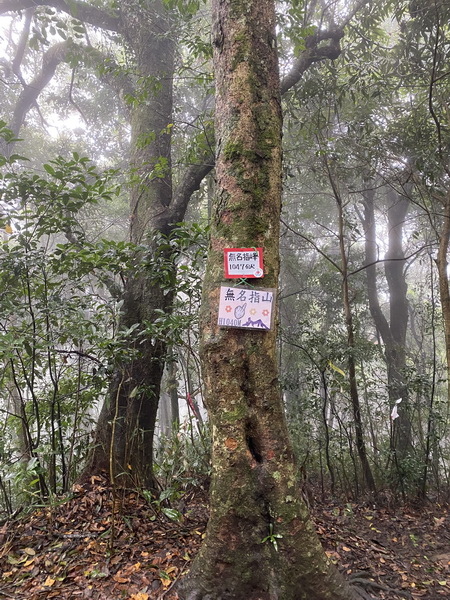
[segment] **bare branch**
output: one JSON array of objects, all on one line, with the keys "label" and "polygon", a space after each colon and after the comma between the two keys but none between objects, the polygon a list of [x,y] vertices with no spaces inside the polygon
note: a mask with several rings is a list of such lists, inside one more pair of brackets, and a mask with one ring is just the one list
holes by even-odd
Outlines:
[{"label": "bare branch", "polygon": [[56,44],[47,50],[43,56],[42,69],[29,84],[24,84],[24,88],[17,102],[10,127],[16,138],[19,133],[27,113],[36,102],[39,95],[52,78],[59,64],[64,61],[68,50],[71,45],[69,42],[62,42]]},{"label": "bare branch", "polygon": [[25,15],[25,23],[22,31],[20,37],[16,52],[12,64],[12,69],[14,73],[19,79],[23,84],[23,79],[21,73],[21,67],[23,60],[25,51],[29,37],[31,25],[32,18],[34,13],[34,9],[32,8],[26,10]]},{"label": "bare branch", "polygon": [[290,227],[282,218],[281,223],[290,231],[307,242],[336,269],[339,273],[343,273],[341,266],[339,265],[328,255],[312,240],[308,237]]}]

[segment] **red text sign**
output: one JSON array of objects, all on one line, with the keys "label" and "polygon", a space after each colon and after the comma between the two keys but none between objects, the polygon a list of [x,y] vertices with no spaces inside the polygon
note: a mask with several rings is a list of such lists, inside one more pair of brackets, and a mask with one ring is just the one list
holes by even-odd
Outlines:
[{"label": "red text sign", "polygon": [[228,248],[224,250],[224,260],[225,278],[260,278],[264,276],[263,263],[263,248]]}]

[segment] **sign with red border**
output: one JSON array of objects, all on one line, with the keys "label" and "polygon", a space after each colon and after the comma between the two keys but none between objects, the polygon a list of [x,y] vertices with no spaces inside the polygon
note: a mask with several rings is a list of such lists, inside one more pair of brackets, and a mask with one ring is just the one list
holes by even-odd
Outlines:
[{"label": "sign with red border", "polygon": [[228,248],[224,249],[224,262],[225,278],[260,278],[264,276],[263,257],[263,248]]}]

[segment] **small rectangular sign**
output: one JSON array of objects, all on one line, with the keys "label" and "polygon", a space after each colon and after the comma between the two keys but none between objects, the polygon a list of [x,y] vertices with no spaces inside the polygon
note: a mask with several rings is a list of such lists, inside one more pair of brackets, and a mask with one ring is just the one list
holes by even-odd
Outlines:
[{"label": "small rectangular sign", "polygon": [[274,312],[275,296],[275,289],[250,288],[221,286],[220,293],[218,320],[219,327],[228,327],[252,329],[265,330],[269,330],[272,328]]},{"label": "small rectangular sign", "polygon": [[263,248],[226,248],[224,251],[224,258],[225,278],[260,278],[264,276],[263,263]]}]

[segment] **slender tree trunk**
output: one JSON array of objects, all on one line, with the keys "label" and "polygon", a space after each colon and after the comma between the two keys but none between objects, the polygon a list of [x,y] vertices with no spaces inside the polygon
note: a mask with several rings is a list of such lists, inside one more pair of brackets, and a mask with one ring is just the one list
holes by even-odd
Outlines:
[{"label": "slender tree trunk", "polygon": [[440,232],[438,254],[436,260],[438,272],[440,299],[444,325],[446,358],[447,366],[447,391],[450,402],[450,291],[448,271],[448,262],[447,257],[450,239],[450,192],[447,196],[444,210],[442,228]]},{"label": "slender tree trunk", "polygon": [[[325,458],[327,467],[330,477],[330,486],[331,494],[334,495],[335,491],[336,478],[335,477],[334,468],[332,464],[330,450],[330,428],[328,422],[328,388],[326,376],[326,371],[321,369],[320,371],[321,381],[320,393],[322,401],[322,421],[325,437]],[[323,487],[323,476],[322,479],[322,496],[324,492]]]},{"label": "slender tree trunk", "polygon": [[335,195],[338,207],[339,221],[339,236],[342,272],[342,283],[343,303],[347,334],[347,341],[349,353],[347,362],[348,366],[350,393],[354,421],[357,450],[363,473],[364,483],[371,492],[376,492],[375,483],[367,454],[364,436],[364,429],[362,419],[357,382],[355,353],[356,349],[355,337],[352,311],[350,299],[348,279],[348,260],[347,251],[345,247],[344,226],[344,218],[342,200],[338,190],[335,190]]},{"label": "slender tree trunk", "polygon": [[[350,393],[354,422],[357,451],[363,474],[363,479],[366,486],[372,493],[376,491],[374,478],[367,455],[357,381],[355,353],[356,347],[353,318],[349,289],[349,283],[348,254],[345,245],[345,232],[343,199],[336,180],[332,172],[327,159],[325,159],[325,164],[338,209],[338,233],[341,263],[340,271],[342,278],[342,297],[347,335],[348,357],[347,362]],[[358,479],[358,472],[355,468],[355,477]],[[358,487],[358,480],[355,485]]]},{"label": "slender tree trunk", "polygon": [[179,403],[178,394],[177,366],[174,355],[172,354],[168,363],[167,364],[167,388],[170,398],[170,407],[171,419],[172,433],[176,433],[178,431],[180,422]]},{"label": "slender tree trunk", "polygon": [[201,351],[207,406],[213,431],[213,470],[211,488],[211,512],[204,544],[181,591],[181,597],[190,600],[349,600],[353,594],[326,558],[301,495],[297,472],[287,430],[279,386],[275,328],[263,331],[218,328],[217,322],[220,285],[223,281],[223,249],[227,247],[264,247],[265,273],[263,280],[255,280],[255,289],[277,287],[279,272],[279,223],[281,199],[281,113],[277,64],[274,0],[249,0],[245,2],[213,0],[213,38],[216,81],[217,193],[214,201],[211,236],[201,313]]}]

